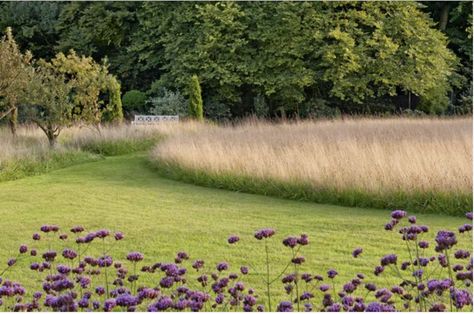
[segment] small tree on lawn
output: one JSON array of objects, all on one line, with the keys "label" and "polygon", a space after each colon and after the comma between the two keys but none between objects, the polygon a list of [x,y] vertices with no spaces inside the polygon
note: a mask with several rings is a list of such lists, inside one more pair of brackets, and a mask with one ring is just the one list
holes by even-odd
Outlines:
[{"label": "small tree on lawn", "polygon": [[[74,95],[73,99],[75,106],[73,113],[73,117],[78,121],[95,126],[99,130],[104,114],[107,114],[111,121],[122,121],[123,117],[122,106],[120,95],[120,85],[114,76],[110,74],[106,63],[100,64],[94,61],[91,57],[79,56],[72,49],[68,55],[59,52],[49,63],[42,63],[60,74],[64,74],[69,79],[75,81],[74,88]],[[104,96],[108,96],[108,103],[104,102]]]},{"label": "small tree on lawn", "polygon": [[35,71],[28,88],[29,94],[29,103],[27,107],[27,114],[30,120],[36,124],[47,136],[51,148],[57,147],[57,139],[63,128],[72,124],[74,104],[72,93],[76,82],[73,80],[66,80],[65,76],[52,70],[53,69],[43,66],[39,66]]},{"label": "small tree on lawn", "polygon": [[16,133],[18,110],[18,106],[25,96],[26,92],[26,88],[31,77],[33,70],[30,63],[33,56],[28,52],[22,54],[17,45],[13,37],[11,28],[7,28],[5,36],[0,41],[0,120],[8,116],[11,131],[14,136]]},{"label": "small tree on lawn", "polygon": [[189,115],[194,118],[198,120],[203,120],[203,102],[201,94],[201,89],[198,77],[197,75],[193,75],[190,82],[189,89],[189,100],[190,98],[189,107]]}]

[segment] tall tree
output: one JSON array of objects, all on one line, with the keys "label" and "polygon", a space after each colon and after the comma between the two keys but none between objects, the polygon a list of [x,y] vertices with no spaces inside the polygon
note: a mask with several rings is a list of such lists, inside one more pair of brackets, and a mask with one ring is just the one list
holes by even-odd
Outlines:
[{"label": "tall tree", "polygon": [[32,57],[31,53],[27,52],[24,55],[20,50],[13,37],[11,28],[7,28],[6,33],[0,42],[0,119],[8,117],[11,131],[14,136],[16,133],[18,110],[18,106],[25,97],[27,90],[28,83],[31,78],[33,69],[30,64]]},{"label": "tall tree", "polygon": [[132,43],[134,31],[137,27],[137,12],[142,6],[142,2],[71,2],[65,4],[61,12],[57,26],[60,35],[56,49],[65,53],[72,48],[80,54],[91,56],[96,60],[107,58],[110,66],[110,71],[119,76],[126,89],[139,88],[145,81],[142,77],[140,63],[136,55],[127,51]]},{"label": "tall tree", "polygon": [[55,52],[54,48],[58,39],[61,35],[57,29],[59,14],[66,3],[58,2],[34,1],[2,1],[0,4],[0,29],[3,30],[7,27],[12,27],[14,32],[15,38],[18,44],[22,50],[30,50],[35,57],[48,59],[54,56]]}]

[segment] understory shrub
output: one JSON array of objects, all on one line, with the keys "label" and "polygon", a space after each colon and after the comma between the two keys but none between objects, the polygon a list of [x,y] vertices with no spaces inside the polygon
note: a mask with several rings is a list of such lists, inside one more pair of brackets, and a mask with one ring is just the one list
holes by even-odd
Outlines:
[{"label": "understory shrub", "polygon": [[146,100],[146,94],[138,90],[130,90],[125,93],[122,98],[122,104],[125,111],[130,112],[144,112]]},{"label": "understory shrub", "polygon": [[147,101],[150,107],[151,105],[150,114],[157,115],[178,115],[181,117],[187,116],[187,104],[186,100],[182,94],[178,91],[174,92],[170,90],[166,89],[162,89],[159,96],[151,98]]},{"label": "understory shrub", "polygon": [[[340,285],[334,280],[338,275],[337,264],[324,275],[302,272],[300,267],[307,261],[303,255],[304,249],[311,242],[307,234],[285,237],[282,243],[285,248],[282,252],[288,260],[275,277],[270,271],[269,242],[274,241],[275,229],[267,228],[256,231],[253,238],[262,245],[266,258],[262,261],[249,259],[235,270],[226,260],[210,266],[202,259],[193,259],[185,252],[177,252],[173,263],[158,262],[145,264],[143,254],[133,250],[124,256],[111,256],[112,248],[124,238],[124,233],[105,230],[87,231],[81,226],[75,226],[67,232],[54,225],[42,225],[41,232],[32,234],[33,244],[20,244],[17,256],[8,260],[6,268],[0,273],[0,305],[4,311],[144,311],[254,311],[327,311],[331,312],[348,311],[364,312],[420,311],[472,310],[472,249],[457,248],[457,237],[472,237],[472,225],[466,223],[459,227],[458,232],[439,230],[430,243],[427,234],[430,227],[418,224],[415,216],[408,216],[404,210],[394,210],[384,229],[406,244],[407,260],[402,260],[401,252],[391,252],[376,261],[366,261],[374,266],[373,274],[356,273],[352,279]],[[33,277],[38,278],[36,290],[28,292],[21,284],[4,278],[13,267],[22,267],[21,260],[27,260]],[[399,283],[392,286],[377,286],[370,281],[372,275],[389,277]],[[246,283],[248,274],[259,277],[266,291],[257,291]],[[280,284],[287,294],[284,300],[274,300],[269,288]],[[230,235],[227,240],[229,246],[245,246],[239,235]],[[364,258],[364,249],[359,247],[353,249],[352,256],[356,259]],[[34,247],[44,241],[49,248],[41,252]],[[87,252],[94,245],[101,253],[96,257]],[[147,277],[157,284],[144,284]],[[465,216],[472,221],[472,211]]]}]

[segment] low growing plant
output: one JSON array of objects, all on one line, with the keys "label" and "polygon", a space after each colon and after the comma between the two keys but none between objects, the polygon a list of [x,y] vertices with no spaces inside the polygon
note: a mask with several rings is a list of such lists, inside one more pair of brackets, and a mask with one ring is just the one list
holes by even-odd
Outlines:
[{"label": "low growing plant", "polygon": [[[249,260],[236,271],[231,271],[229,263],[222,261],[213,266],[200,259],[193,260],[186,252],[177,252],[173,263],[158,262],[144,265],[144,254],[132,250],[121,259],[111,256],[112,249],[125,237],[122,232],[112,232],[105,229],[89,232],[81,226],[76,226],[65,232],[55,225],[45,225],[40,228],[41,233],[34,233],[32,237],[35,245],[21,244],[17,256],[8,260],[7,266],[0,274],[1,279],[22,259],[33,259],[30,268],[40,278],[41,286],[29,295],[21,283],[0,279],[0,308],[5,311],[155,311],[294,311],[352,311],[359,312],[472,310],[472,251],[456,248],[458,235],[471,236],[472,224],[463,224],[457,232],[443,230],[439,231],[431,244],[425,238],[430,227],[417,224],[416,217],[407,215],[402,209],[391,212],[391,219],[385,226],[385,230],[393,232],[398,227],[398,238],[405,243],[409,259],[401,261],[399,255],[392,253],[382,257],[374,270],[375,276],[393,276],[399,280],[399,285],[379,287],[369,281],[369,276],[359,273],[351,280],[339,286],[334,283],[338,273],[336,269],[329,269],[325,275],[305,273],[300,269],[305,260],[302,251],[311,242],[306,234],[286,237],[282,243],[287,249],[288,262],[277,272],[270,272],[269,242],[274,240],[275,230],[268,227],[254,232],[255,241],[261,242],[266,258],[262,261]],[[266,291],[257,291],[244,282],[249,273],[261,275]],[[282,285],[287,294],[286,300],[275,300],[270,291],[270,286]],[[232,234],[227,240],[230,247],[240,245],[240,237]],[[34,248],[39,240],[45,242],[47,248],[43,253]],[[364,248],[355,248],[352,254],[353,258],[360,258]],[[90,256],[90,250],[93,245],[101,252],[98,256]],[[429,246],[435,246],[436,255],[431,256],[426,252]],[[472,211],[465,216],[472,221]]]}]

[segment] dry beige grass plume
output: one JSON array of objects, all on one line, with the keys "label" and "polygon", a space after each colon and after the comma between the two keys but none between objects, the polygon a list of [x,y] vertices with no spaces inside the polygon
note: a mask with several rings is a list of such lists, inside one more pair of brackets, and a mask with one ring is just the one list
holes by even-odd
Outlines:
[{"label": "dry beige grass plume", "polygon": [[334,188],[341,190],[350,188],[373,192],[401,191],[438,191],[472,193],[472,119],[467,118],[455,119],[420,119],[394,118],[392,119],[355,119],[332,121],[311,121],[289,124],[273,124],[262,122],[251,122],[232,127],[201,126],[197,132],[180,131],[174,132],[154,149],[153,156],[167,162],[177,163],[183,166],[219,173],[220,172],[249,175],[257,177],[309,183],[316,187]]}]

